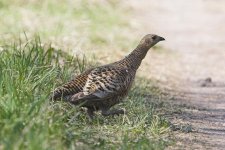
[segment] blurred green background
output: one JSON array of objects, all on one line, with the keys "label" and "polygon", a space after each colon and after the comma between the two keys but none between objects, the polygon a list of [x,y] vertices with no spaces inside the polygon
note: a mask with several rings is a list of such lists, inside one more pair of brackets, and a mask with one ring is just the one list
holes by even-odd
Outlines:
[{"label": "blurred green background", "polygon": [[[159,114],[163,113],[159,108],[164,107],[164,103],[159,100],[163,100],[162,91],[156,86],[155,82],[139,76],[125,103],[120,104],[119,107],[124,107],[129,112],[127,115],[115,117],[103,117],[97,113],[95,120],[91,123],[86,116],[85,112],[81,112],[79,108],[64,102],[50,103],[48,99],[50,92],[56,87],[66,82],[86,69],[97,64],[105,64],[122,58],[133,49],[141,37],[135,36],[134,32],[139,32],[134,29],[132,23],[132,7],[120,1],[108,0],[95,1],[81,0],[1,0],[0,3],[0,114],[0,149],[38,149],[112,149],[163,149],[171,143],[170,136],[169,122]],[[148,75],[148,72],[143,72]]]}]

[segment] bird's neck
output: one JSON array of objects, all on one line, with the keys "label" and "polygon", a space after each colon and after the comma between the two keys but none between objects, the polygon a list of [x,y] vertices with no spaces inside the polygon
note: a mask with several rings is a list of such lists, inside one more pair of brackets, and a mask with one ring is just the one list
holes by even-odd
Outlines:
[{"label": "bird's neck", "polygon": [[125,65],[129,67],[131,67],[136,70],[137,69],[138,69],[142,61],[145,57],[149,49],[150,48],[144,47],[139,45],[139,46],[134,49],[129,55],[124,58]]}]

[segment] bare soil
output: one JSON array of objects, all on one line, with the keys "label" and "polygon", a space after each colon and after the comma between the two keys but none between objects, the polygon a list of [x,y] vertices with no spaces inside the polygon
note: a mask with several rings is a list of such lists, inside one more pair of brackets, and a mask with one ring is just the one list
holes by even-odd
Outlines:
[{"label": "bare soil", "polygon": [[167,116],[174,126],[176,141],[176,145],[170,147],[167,149],[225,149],[225,61],[225,1],[221,0],[213,1],[215,0],[160,0],[156,1],[152,0],[144,1],[131,0],[126,3],[129,3],[134,11],[132,23],[138,34],[154,33],[162,36],[166,38],[166,42],[161,43],[166,54],[155,53],[149,54],[145,60],[144,65],[150,65],[151,73],[144,75],[153,77],[160,81],[173,96],[173,100],[167,100],[175,106],[178,106],[181,111]]}]

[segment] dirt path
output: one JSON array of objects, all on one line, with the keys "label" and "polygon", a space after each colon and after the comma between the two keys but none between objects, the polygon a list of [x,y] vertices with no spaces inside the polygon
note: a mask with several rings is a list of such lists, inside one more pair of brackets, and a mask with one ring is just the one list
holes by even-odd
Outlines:
[{"label": "dirt path", "polygon": [[[225,58],[225,30],[224,26],[225,22],[225,1],[221,0],[216,1],[212,0],[172,0],[164,0],[156,1],[152,0],[146,1],[142,0],[140,1],[130,0],[129,2],[135,11],[134,14],[133,23],[136,28],[143,27],[138,32],[149,33],[156,33],[166,38],[166,42],[162,46],[177,57],[160,57],[147,59],[147,63],[154,64],[152,75],[161,80],[163,76],[170,85],[171,89],[173,89],[173,93],[177,93],[172,103],[182,105],[181,109],[181,113],[175,114],[169,119],[175,124],[189,124],[192,132],[188,133],[183,133],[179,132],[175,133],[178,141],[175,147],[169,149],[224,149],[225,145]],[[160,63],[158,63],[156,59],[160,59]]]}]

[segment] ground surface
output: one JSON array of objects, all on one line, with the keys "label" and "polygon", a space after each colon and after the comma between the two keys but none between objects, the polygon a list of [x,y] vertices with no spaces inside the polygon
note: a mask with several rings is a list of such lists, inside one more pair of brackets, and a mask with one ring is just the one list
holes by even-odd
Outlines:
[{"label": "ground surface", "polygon": [[[114,1],[102,0],[103,1],[81,0],[66,1],[44,0],[34,0],[30,1],[24,0],[0,0],[0,15],[2,19],[0,22],[0,133],[0,150],[5,149],[30,149],[34,150],[45,149],[142,149],[163,149],[174,142],[170,140],[171,134],[170,125],[167,120],[156,111],[157,107],[155,103],[160,101],[162,93],[154,81],[138,76],[132,90],[126,100],[126,102],[116,106],[118,108],[124,108],[129,112],[125,115],[110,117],[104,117],[97,113],[94,120],[90,122],[85,112],[80,111],[80,108],[67,103],[61,102],[49,103],[49,97],[54,88],[67,82],[86,69],[94,66],[106,64],[120,59],[132,50],[143,35],[137,32],[133,35],[134,31],[139,31],[130,27],[130,19],[134,15],[130,15],[129,5],[123,5]],[[148,72],[142,70],[150,65],[143,65],[139,73]],[[35,38],[35,34],[40,36]],[[155,101],[150,102],[150,98]],[[134,23],[131,27],[135,27]],[[148,71],[153,70],[148,68]]]},{"label": "ground surface", "polygon": [[[224,149],[225,143],[225,71],[224,67],[225,63],[225,53],[224,49],[225,45],[225,31],[223,27],[225,23],[225,1],[201,0],[192,0],[188,1],[182,0],[175,0],[172,4],[170,0],[152,1],[130,1],[131,6],[135,10],[133,20],[135,28],[144,27],[139,29],[145,33],[156,33],[166,38],[166,42],[162,44],[163,48],[167,49],[169,53],[173,53],[175,57],[169,57],[165,56],[159,57],[152,55],[147,56],[145,63],[150,64],[152,69],[152,76],[165,83],[166,87],[173,88],[172,92],[175,96],[171,102],[180,106],[181,112],[173,115],[168,118],[175,124],[185,124],[190,130],[174,133],[178,140],[175,146],[168,149]],[[156,60],[160,59],[160,63]],[[193,132],[185,133],[189,131]]]},{"label": "ground surface", "polygon": [[[6,70],[0,80],[2,88],[0,88],[1,101],[0,126],[0,149],[11,149],[15,147],[21,149],[72,149],[77,146],[81,149],[93,148],[112,149],[141,149],[162,149],[170,143],[168,139],[171,133],[166,120],[160,118],[153,105],[158,102],[161,106],[161,91],[156,90],[154,84],[147,79],[157,79],[164,89],[166,94],[170,95],[159,109],[159,113],[164,112],[174,130],[172,137],[176,137],[175,144],[167,149],[223,149],[225,138],[225,81],[224,77],[225,51],[225,31],[224,27],[225,21],[225,2],[221,0],[172,0],[160,0],[156,1],[132,0],[121,2],[126,5],[121,5],[113,1],[68,1],[64,3],[59,3],[52,0],[44,1],[36,0],[29,1],[2,0],[0,4],[2,20],[0,22],[0,46],[11,41],[19,35],[25,38],[23,30],[29,39],[38,34],[44,43],[50,42],[54,48],[64,50],[74,54],[86,54],[88,60],[93,61],[98,64],[106,64],[121,59],[134,48],[143,35],[150,33],[155,33],[166,38],[166,42],[160,42],[145,58],[139,70],[136,85],[129,95],[127,103],[121,104],[131,112],[126,116],[103,119],[100,115],[91,126],[85,114],[62,103],[49,106],[46,99],[54,86],[63,83],[71,78],[71,72],[80,72],[85,65],[71,60],[65,63],[64,71],[48,64],[56,59],[50,50],[47,58],[42,60],[43,52],[37,47],[40,56],[37,60],[38,64],[30,58],[20,53],[14,57],[7,53],[1,59],[5,63],[0,63]],[[29,76],[28,80],[23,77],[22,82],[17,79],[22,73],[22,77]],[[12,70],[16,74],[12,78],[8,78]],[[157,98],[151,97],[155,93]],[[12,101],[4,101],[8,98]],[[0,47],[0,52],[4,48]],[[27,93],[26,98],[23,93]],[[39,76],[35,75],[38,71]]]}]

